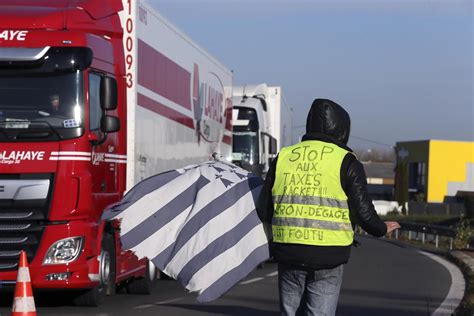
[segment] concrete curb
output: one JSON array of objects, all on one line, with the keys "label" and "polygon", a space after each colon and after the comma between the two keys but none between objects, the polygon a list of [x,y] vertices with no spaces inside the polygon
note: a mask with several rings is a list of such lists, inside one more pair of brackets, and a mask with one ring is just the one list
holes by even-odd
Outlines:
[{"label": "concrete curb", "polygon": [[474,293],[472,293],[474,289],[474,258],[458,250],[455,250],[448,253],[448,258],[453,262],[460,268],[463,273],[465,278],[466,288],[465,295],[460,305],[456,311],[455,315],[474,315]]}]

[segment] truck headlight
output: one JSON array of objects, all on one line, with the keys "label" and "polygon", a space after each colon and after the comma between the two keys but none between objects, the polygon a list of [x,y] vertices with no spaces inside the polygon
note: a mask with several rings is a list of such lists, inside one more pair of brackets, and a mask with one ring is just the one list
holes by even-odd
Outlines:
[{"label": "truck headlight", "polygon": [[52,264],[62,264],[71,262],[76,260],[82,248],[83,237],[70,237],[58,241],[53,244],[48,250],[44,259],[43,264],[47,265]]}]

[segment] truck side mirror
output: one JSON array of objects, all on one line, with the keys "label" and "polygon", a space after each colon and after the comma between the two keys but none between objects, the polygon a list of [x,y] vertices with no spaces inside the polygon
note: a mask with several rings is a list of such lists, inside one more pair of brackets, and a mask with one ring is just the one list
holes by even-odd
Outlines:
[{"label": "truck side mirror", "polygon": [[117,117],[113,116],[105,115],[101,118],[101,131],[104,133],[112,133],[116,132],[120,130],[120,121]]},{"label": "truck side mirror", "polygon": [[270,137],[269,154],[274,155],[278,154],[277,153],[277,140],[275,139],[276,138]]},{"label": "truck side mirror", "polygon": [[107,110],[113,110],[117,108],[117,83],[115,79],[110,77],[102,77],[100,89],[100,103],[102,110],[106,111]]}]

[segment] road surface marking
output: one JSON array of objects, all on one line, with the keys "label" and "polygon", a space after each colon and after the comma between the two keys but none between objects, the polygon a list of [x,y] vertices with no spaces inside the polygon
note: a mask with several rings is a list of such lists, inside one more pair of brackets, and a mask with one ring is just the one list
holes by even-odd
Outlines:
[{"label": "road surface marking", "polygon": [[258,277],[256,278],[250,279],[239,283],[242,285],[244,285],[256,282],[265,279],[262,277]]},{"label": "road surface marking", "polygon": [[133,309],[143,309],[156,306],[158,305],[162,305],[177,302],[182,300],[185,298],[174,298],[176,299],[172,299],[161,301],[160,301],[150,304],[148,304],[137,306]]},{"label": "road surface marking", "polygon": [[143,309],[155,306],[156,305],[150,304],[144,304],[146,305],[142,305],[134,307],[134,309]]},{"label": "road surface marking", "polygon": [[184,299],[185,298],[174,298],[176,299],[172,299],[161,301],[155,302],[154,305],[160,305],[172,303],[180,301]]},{"label": "road surface marking", "polygon": [[449,291],[447,295],[443,301],[437,309],[431,314],[432,316],[451,315],[459,305],[464,295],[465,287],[465,281],[461,272],[459,268],[452,263],[440,257],[423,251],[418,251],[422,254],[437,262],[445,267],[450,273],[452,282]]},{"label": "road surface marking", "polygon": [[268,274],[265,276],[270,277],[277,276],[278,275],[278,271],[274,271],[274,272]]}]

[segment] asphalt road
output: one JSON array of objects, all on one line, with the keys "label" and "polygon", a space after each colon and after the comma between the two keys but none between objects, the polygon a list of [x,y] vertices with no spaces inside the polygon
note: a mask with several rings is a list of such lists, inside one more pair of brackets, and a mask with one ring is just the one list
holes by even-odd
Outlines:
[{"label": "asphalt road", "polygon": [[[430,315],[441,303],[448,293],[451,283],[451,276],[447,269],[442,265],[413,249],[366,237],[356,237],[362,244],[360,248],[353,248],[351,260],[345,268],[343,285],[336,315],[378,315],[411,315]],[[160,315],[278,315],[278,295],[276,265],[268,262],[264,268],[255,271],[223,297],[212,304],[201,304],[196,301],[194,294],[189,294],[174,281],[164,280],[158,281],[152,295],[145,296],[120,294],[107,298],[104,304],[98,308],[73,307],[68,295],[53,293],[41,293],[35,296],[37,308],[39,315]],[[0,315],[9,315],[12,297],[9,293],[0,292]]]}]

